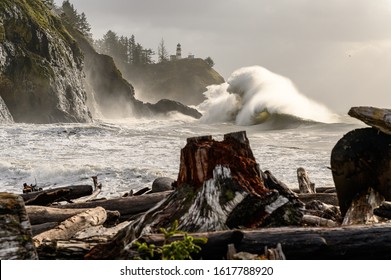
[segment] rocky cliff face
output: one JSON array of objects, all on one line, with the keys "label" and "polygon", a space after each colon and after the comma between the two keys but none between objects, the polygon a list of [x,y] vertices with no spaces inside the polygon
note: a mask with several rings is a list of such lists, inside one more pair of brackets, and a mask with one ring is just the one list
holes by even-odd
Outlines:
[{"label": "rocky cliff face", "polygon": [[161,99],[170,99],[181,102],[186,105],[197,105],[205,100],[203,93],[207,90],[206,87],[213,84],[219,84],[224,83],[224,78],[212,68],[202,59],[182,59],[176,61],[140,66],[123,66],[121,69],[126,79],[130,81],[135,87],[139,99],[151,102],[156,102]]},{"label": "rocky cliff face", "polygon": [[83,56],[75,41],[68,33],[62,24],[60,18],[52,13],[40,0],[1,0],[0,5],[0,95],[16,122],[40,123],[61,122],[87,122],[92,120],[86,102],[87,97],[83,84]]},{"label": "rocky cliff face", "polygon": [[135,92],[133,86],[124,78],[111,57],[97,53],[85,37],[71,26],[60,16],[55,14],[46,7],[41,0],[0,0],[0,122],[10,121],[32,123],[75,122],[90,122],[93,117],[102,118],[116,118],[160,115],[172,111],[177,111],[197,118],[201,116],[197,111],[172,100],[163,100],[155,104],[145,103],[135,98]]},{"label": "rocky cliff face", "polygon": [[13,120],[12,116],[9,111],[6,105],[0,95],[0,123],[9,123],[13,122]]}]

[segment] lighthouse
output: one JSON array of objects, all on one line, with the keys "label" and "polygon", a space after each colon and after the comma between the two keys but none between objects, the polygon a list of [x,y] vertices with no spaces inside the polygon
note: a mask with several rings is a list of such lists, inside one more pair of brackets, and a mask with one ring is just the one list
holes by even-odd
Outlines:
[{"label": "lighthouse", "polygon": [[181,52],[182,52],[181,48],[181,44],[179,43],[177,44],[176,53],[176,59],[179,60],[181,59]]}]

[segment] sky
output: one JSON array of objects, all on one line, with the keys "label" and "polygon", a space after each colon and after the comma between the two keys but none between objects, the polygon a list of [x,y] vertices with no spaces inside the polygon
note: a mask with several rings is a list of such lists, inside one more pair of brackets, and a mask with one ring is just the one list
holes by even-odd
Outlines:
[{"label": "sky", "polygon": [[[391,0],[256,0],[163,0],[70,0],[79,13],[84,12],[92,28],[93,37],[99,40],[109,29],[120,35],[129,37],[133,34],[138,42],[146,48],[157,49],[163,37],[167,49],[171,55],[175,53],[176,43],[181,43],[183,55],[193,54],[201,58],[211,57],[215,63],[214,69],[227,79],[232,72],[242,67],[258,65],[291,79],[301,93],[327,106],[335,112],[345,114],[352,106],[372,106],[391,109]],[[62,0],[55,0],[56,4],[61,5]]]}]

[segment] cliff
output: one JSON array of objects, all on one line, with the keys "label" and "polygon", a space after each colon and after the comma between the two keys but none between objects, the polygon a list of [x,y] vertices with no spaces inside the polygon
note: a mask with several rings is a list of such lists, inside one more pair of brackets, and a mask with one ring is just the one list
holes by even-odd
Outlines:
[{"label": "cliff", "polygon": [[225,83],[223,77],[212,68],[202,59],[180,59],[182,60],[171,61],[162,63],[138,66],[124,66],[120,69],[124,72],[124,77],[132,83],[136,89],[137,97],[144,101],[155,102],[161,99],[171,99],[187,105],[197,105],[205,100],[203,93],[208,85]]},{"label": "cliff", "polygon": [[83,34],[69,25],[63,15],[59,16],[46,7],[41,0],[0,0],[0,122],[52,123],[57,122],[90,122],[94,118],[116,118],[148,116],[165,114],[171,111],[177,111],[197,118],[201,116],[199,112],[176,101],[164,99],[155,104],[145,103],[135,98],[135,92],[133,86],[124,78],[111,57],[97,53]]},{"label": "cliff", "polygon": [[64,28],[59,17],[54,14],[39,0],[1,0],[0,5],[0,95],[7,107],[16,122],[40,123],[61,122],[90,122],[91,118],[86,102],[86,94],[83,84],[83,56],[75,41]]}]

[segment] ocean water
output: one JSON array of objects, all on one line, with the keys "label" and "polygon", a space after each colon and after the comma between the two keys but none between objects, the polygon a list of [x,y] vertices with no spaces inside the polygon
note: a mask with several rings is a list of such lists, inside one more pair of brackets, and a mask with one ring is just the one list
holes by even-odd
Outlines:
[{"label": "ocean water", "polygon": [[145,119],[126,119],[111,121],[98,120],[91,124],[51,124],[47,125],[25,124],[0,124],[0,191],[21,193],[23,182],[36,183],[44,189],[75,184],[92,184],[91,176],[98,175],[98,179],[103,185],[102,197],[117,197],[130,190],[150,186],[155,178],[165,176],[177,179],[180,159],[180,150],[186,145],[186,138],[203,135],[211,135],[218,140],[222,140],[224,133],[245,130],[255,157],[262,170],[270,170],[277,178],[293,188],[297,187],[296,168],[303,167],[307,170],[312,181],[318,186],[329,186],[333,185],[329,164],[331,149],[342,136],[360,125],[351,123],[324,124],[318,123],[299,125],[293,128],[272,130],[261,125],[241,126],[230,123],[206,124],[201,121],[177,115],[167,118]]},{"label": "ocean water", "polygon": [[36,184],[44,189],[77,184],[92,184],[91,176],[97,175],[99,182],[103,183],[102,197],[118,197],[132,189],[136,190],[148,186],[158,177],[169,177],[176,179],[179,171],[180,151],[185,145],[188,137],[211,135],[217,140],[223,140],[223,134],[246,130],[255,158],[263,171],[268,170],[291,188],[298,188],[296,171],[299,166],[307,170],[311,179],[317,187],[334,186],[329,166],[331,150],[340,138],[348,132],[364,125],[349,117],[335,114],[324,106],[300,93],[289,79],[278,75],[258,66],[240,68],[233,73],[226,83],[219,85],[211,85],[205,93],[206,101],[196,107],[204,114],[200,120],[174,113],[143,119],[132,118],[109,120],[96,119],[92,124],[51,124],[45,125],[13,123],[7,122],[0,125],[0,191],[21,193],[23,183]]}]

